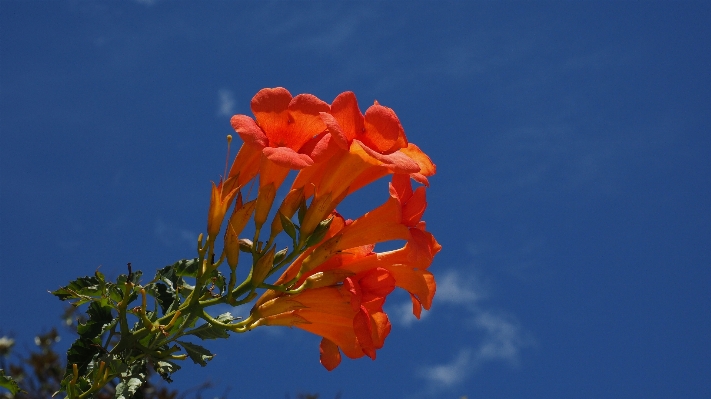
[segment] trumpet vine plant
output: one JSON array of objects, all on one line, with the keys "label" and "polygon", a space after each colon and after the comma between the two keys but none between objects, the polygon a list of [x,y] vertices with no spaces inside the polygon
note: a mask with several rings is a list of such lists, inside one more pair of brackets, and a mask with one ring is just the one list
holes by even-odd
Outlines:
[{"label": "trumpet vine plant", "polygon": [[[425,153],[408,141],[396,112],[376,102],[362,114],[352,91],[339,94],[330,105],[308,93],[293,97],[284,87],[259,90],[250,103],[254,116],[234,115],[230,123],[243,142],[226,176],[212,186],[205,233],[196,238],[196,256],[163,267],[150,277],[128,266],[128,272],[111,282],[100,272],[76,279],[52,294],[86,310],[86,322],[78,324],[78,338],[67,351],[67,365],[60,389],[71,399],[91,398],[110,382],[116,385],[115,398],[130,398],[145,381],[149,366],[168,382],[186,358],[204,367],[214,355],[200,341],[223,339],[263,326],[293,326],[320,336],[320,361],[329,372],[340,364],[342,353],[350,358],[375,357],[392,328],[382,305],[396,286],[410,293],[414,314],[419,319],[422,309],[429,309],[435,293],[435,277],[427,270],[440,247],[422,219],[426,206],[427,179],[435,174],[435,165]],[[352,221],[335,210],[349,194],[385,176],[391,180],[383,203]],[[251,306],[248,316],[237,318],[230,313],[214,314],[216,308]],[[402,248],[376,253],[375,244],[395,240],[405,243]],[[243,231],[252,223],[254,233],[244,238]],[[292,171],[296,171],[289,187],[283,184]],[[281,187],[284,199],[274,205]],[[238,267],[246,278],[238,280]],[[254,186],[254,198],[248,198]]]}]

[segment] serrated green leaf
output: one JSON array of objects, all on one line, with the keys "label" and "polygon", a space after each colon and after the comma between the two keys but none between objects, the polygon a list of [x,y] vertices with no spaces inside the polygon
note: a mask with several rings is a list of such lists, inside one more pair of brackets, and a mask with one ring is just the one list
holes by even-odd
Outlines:
[{"label": "serrated green leaf", "polygon": [[200,345],[194,344],[188,342],[180,341],[175,341],[183,347],[190,358],[197,364],[199,364],[204,367],[208,363],[206,362],[210,360],[215,356],[210,351]]},{"label": "serrated green leaf", "polygon": [[10,391],[11,395],[15,396],[14,395],[21,390],[20,386],[17,383],[11,376],[6,376],[4,370],[0,368],[0,387],[4,388]]},{"label": "serrated green leaf", "polygon": [[132,399],[137,391],[146,380],[147,374],[145,358],[130,365],[126,371],[121,374],[121,379],[116,388],[115,399]]},{"label": "serrated green leaf", "polygon": [[51,293],[56,296],[61,300],[74,299],[80,299],[80,303],[88,302],[92,297],[100,297],[103,293],[102,281],[98,278],[94,276],[85,276],[72,281],[66,286],[65,286]]},{"label": "serrated green leaf", "polygon": [[145,287],[147,293],[155,297],[160,307],[163,314],[170,312],[174,306],[179,305],[179,297],[173,287],[163,283],[164,282],[159,282],[155,283],[151,283]]},{"label": "serrated green leaf", "polygon": [[85,373],[88,366],[92,361],[95,355],[99,354],[102,350],[101,346],[95,343],[91,339],[80,338],[75,341],[67,351],[67,365],[65,371],[65,377],[72,375],[72,365],[77,364],[80,375]]},{"label": "serrated green leaf", "polygon": [[173,362],[165,360],[158,360],[154,366],[154,368],[163,379],[168,382],[172,382],[171,375],[180,369],[181,367],[177,364]]},{"label": "serrated green leaf", "polygon": [[134,377],[132,377],[127,380],[123,380],[116,386],[115,399],[132,399],[136,393],[143,383],[141,379]]},{"label": "serrated green leaf", "polygon": [[[186,335],[194,335],[203,340],[210,339],[220,339],[229,338],[229,333],[225,328],[218,326],[214,326],[208,323],[205,323],[197,328],[187,332]],[[227,324],[236,319],[228,312],[218,316],[216,319],[220,322]]]},{"label": "serrated green leaf", "polygon": [[184,259],[179,261],[171,266],[174,267],[174,271],[177,276],[192,277],[196,277],[198,269],[201,266],[198,258],[191,259]]},{"label": "serrated green leaf", "polygon": [[87,309],[87,313],[89,316],[89,320],[84,324],[78,324],[77,331],[80,336],[85,339],[91,340],[100,335],[104,332],[106,327],[110,325],[114,320],[112,313],[112,308],[109,306],[103,306],[98,302],[92,302]]}]

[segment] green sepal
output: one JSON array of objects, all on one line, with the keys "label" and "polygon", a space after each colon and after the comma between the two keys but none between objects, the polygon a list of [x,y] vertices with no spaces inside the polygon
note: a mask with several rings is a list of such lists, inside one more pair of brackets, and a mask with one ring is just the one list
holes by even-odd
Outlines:
[{"label": "green sepal", "polygon": [[210,360],[215,356],[210,351],[203,347],[199,345],[183,341],[179,341],[175,341],[182,346],[185,350],[188,355],[194,363],[199,364],[204,367],[208,363],[206,362]]},{"label": "green sepal", "polygon": [[333,217],[328,217],[330,218],[324,220],[319,223],[312,234],[308,238],[306,242],[306,246],[310,247],[319,243],[325,236],[329,229],[330,225],[333,220]]},{"label": "green sepal", "polygon": [[10,391],[13,396],[18,392],[22,391],[20,387],[14,379],[10,376],[5,375],[5,371],[2,369],[0,369],[0,387],[4,388]]},{"label": "green sepal", "polygon": [[296,240],[297,236],[296,226],[294,224],[290,219],[280,212],[278,212],[279,216],[280,216],[281,224],[284,230],[292,239],[292,240]]},{"label": "green sepal", "polygon": [[306,198],[302,195],[301,200],[299,205],[298,214],[298,220],[300,225],[303,224],[303,220],[305,216],[307,211]]},{"label": "green sepal", "polygon": [[286,256],[288,252],[288,248],[284,248],[284,249],[279,251],[274,254],[274,258],[273,263],[275,265],[279,264]]}]

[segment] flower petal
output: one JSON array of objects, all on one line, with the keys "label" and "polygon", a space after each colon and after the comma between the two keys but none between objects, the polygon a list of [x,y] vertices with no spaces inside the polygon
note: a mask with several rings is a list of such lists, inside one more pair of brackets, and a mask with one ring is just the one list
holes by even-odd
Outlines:
[{"label": "flower petal", "polygon": [[233,128],[239,135],[245,143],[261,148],[268,145],[268,138],[264,132],[251,117],[244,115],[235,115],[231,118],[230,122]]},{"label": "flower petal", "polygon": [[319,114],[326,125],[330,133],[333,137],[336,143],[341,148],[345,150],[349,149],[349,141],[347,137],[338,123],[334,116],[328,113],[322,112]]},{"label": "flower petal", "polygon": [[320,362],[328,371],[332,371],[334,369],[340,364],[341,360],[341,356],[340,351],[337,345],[331,341],[323,337],[320,346]]},{"label": "flower petal", "polygon": [[287,111],[288,106],[292,99],[291,94],[284,88],[279,87],[275,88],[266,88],[259,91],[253,98],[251,102],[251,109],[256,118],[257,123],[265,133],[269,140],[271,146],[275,135],[279,136],[279,131],[289,124],[289,117]]},{"label": "flower petal", "polygon": [[416,297],[425,309],[429,309],[436,290],[436,284],[433,274],[425,270],[416,270],[407,266],[399,265],[393,265],[386,268],[394,278],[397,286],[407,291],[412,295]]},{"label": "flower petal", "polygon": [[408,143],[405,134],[404,130],[397,116],[393,110],[387,107],[377,104],[373,104],[366,112],[364,116],[365,122],[365,134],[357,137],[369,147],[383,154],[389,154],[396,151],[401,148],[406,147]]},{"label": "flower petal", "polygon": [[319,114],[330,111],[330,106],[325,102],[310,94],[300,94],[292,99],[288,107],[289,121],[288,130],[284,129],[279,132],[284,136],[270,138],[270,142],[277,145],[286,145],[295,150],[299,151],[303,145],[313,137],[318,135],[327,131],[327,127]]},{"label": "flower petal", "polygon": [[[364,118],[358,106],[355,94],[349,91],[339,94],[334,100],[331,106],[331,114],[337,123],[344,135],[347,141],[350,142],[357,137],[362,138],[365,132]],[[332,127],[329,124],[329,129]]]},{"label": "flower petal", "polygon": [[436,166],[426,154],[419,149],[415,144],[409,143],[407,147],[400,150],[403,153],[416,162],[420,168],[419,172],[410,174],[412,178],[422,184],[429,186],[429,183],[427,177],[436,174]]},{"label": "flower petal", "polygon": [[277,165],[292,169],[302,169],[313,164],[313,160],[308,155],[300,154],[288,147],[265,147],[262,152],[266,157]]}]

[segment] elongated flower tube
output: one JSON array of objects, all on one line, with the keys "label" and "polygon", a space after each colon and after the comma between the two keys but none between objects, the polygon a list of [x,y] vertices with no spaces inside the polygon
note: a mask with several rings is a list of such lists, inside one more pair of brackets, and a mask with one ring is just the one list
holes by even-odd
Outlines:
[{"label": "elongated flower tube", "polygon": [[[441,247],[425,227],[421,219],[426,207],[425,188],[412,189],[409,175],[394,175],[390,190],[390,199],[383,205],[353,221],[345,220],[337,214],[326,237],[316,246],[303,254],[283,273],[276,284],[288,282],[298,277],[293,286],[306,288],[294,295],[271,290],[264,293],[253,309],[252,316],[257,320],[254,325],[277,325],[294,326],[321,336],[321,363],[330,371],[340,363],[340,350],[350,358],[357,358],[366,355],[374,359],[376,351],[381,348],[391,328],[387,317],[382,308],[388,294],[397,286],[409,292],[413,305],[413,314],[419,319],[422,308],[429,309],[436,290],[435,278],[427,269]],[[373,252],[374,244],[395,239],[407,240],[405,246],[397,250],[381,253]]]},{"label": "elongated flower tube", "polygon": [[391,329],[390,323],[382,308],[386,296],[395,288],[395,280],[385,269],[376,268],[346,278],[343,284],[307,290],[295,295],[277,298],[263,304],[255,310],[261,317],[256,325],[278,325],[295,326],[323,337],[322,344],[322,363],[329,371],[336,367],[340,361],[339,347],[349,358],[358,358],[366,355],[375,360],[377,349],[382,348],[384,341]]}]

